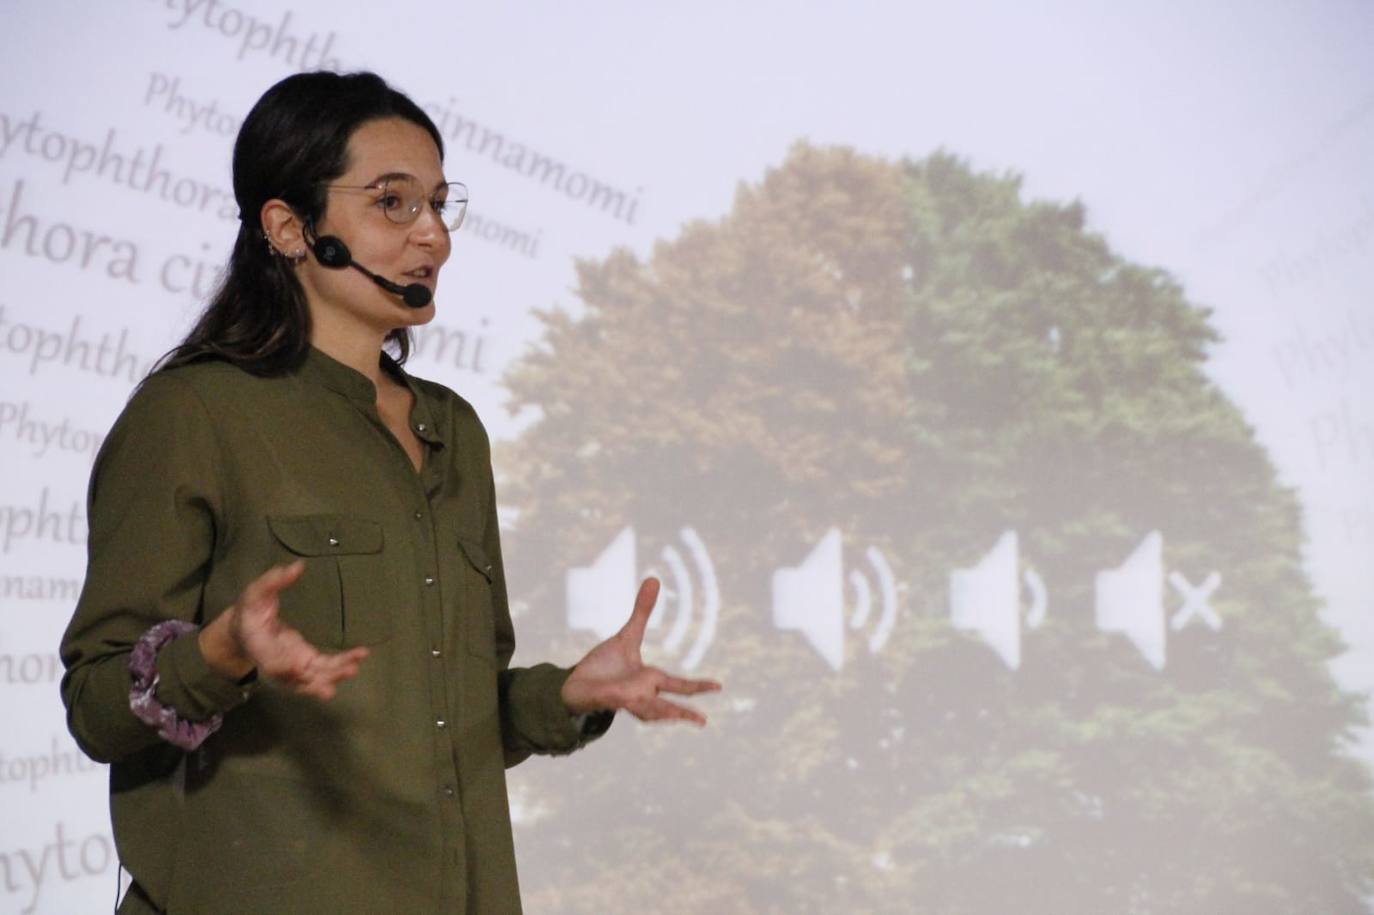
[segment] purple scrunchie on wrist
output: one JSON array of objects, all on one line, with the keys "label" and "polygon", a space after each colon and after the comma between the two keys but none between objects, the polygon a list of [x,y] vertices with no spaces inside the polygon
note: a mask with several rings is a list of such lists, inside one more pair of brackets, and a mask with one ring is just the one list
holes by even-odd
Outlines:
[{"label": "purple scrunchie on wrist", "polygon": [[157,729],[158,735],[171,744],[187,751],[193,751],[222,725],[222,715],[217,714],[202,722],[192,722],[178,716],[176,711],[161,704],[154,695],[159,681],[156,665],[157,653],[168,643],[176,638],[198,630],[196,625],[180,620],[167,620],[153,626],[138,639],[131,653],[129,665],[133,680],[130,696],[130,708],[139,720]]}]

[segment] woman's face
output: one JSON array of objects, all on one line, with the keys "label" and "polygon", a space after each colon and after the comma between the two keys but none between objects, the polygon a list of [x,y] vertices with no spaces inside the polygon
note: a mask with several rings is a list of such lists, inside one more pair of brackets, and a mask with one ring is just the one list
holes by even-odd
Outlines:
[{"label": "woman's face", "polygon": [[[450,236],[439,216],[426,204],[412,223],[396,224],[382,211],[387,197],[381,189],[353,189],[380,185],[385,176],[411,176],[428,195],[445,183],[437,146],[422,127],[398,117],[366,122],[354,131],[347,145],[347,171],[329,183],[324,216],[315,227],[316,236],[333,235],[344,241],[357,264],[402,286],[418,282],[435,291],[439,271],[451,252]],[[383,290],[358,270],[323,267],[311,256],[302,264],[299,273],[317,330],[338,333],[384,334],[396,328],[426,323],[434,317],[434,301],[421,308],[410,308],[399,295]]]}]

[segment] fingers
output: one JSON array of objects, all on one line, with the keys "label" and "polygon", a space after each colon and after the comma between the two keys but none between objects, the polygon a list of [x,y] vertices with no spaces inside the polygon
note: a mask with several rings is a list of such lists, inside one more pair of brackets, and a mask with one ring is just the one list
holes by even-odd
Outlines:
[{"label": "fingers", "polygon": [[640,720],[647,722],[680,720],[689,722],[701,727],[705,726],[707,719],[703,714],[691,708],[660,697],[655,697],[633,703],[626,708]]},{"label": "fingers", "polygon": [[657,578],[649,577],[642,582],[637,595],[631,617],[621,631],[624,635],[637,645],[642,643],[644,633],[659,593],[660,584]]},{"label": "fingers", "polygon": [[323,660],[317,675],[320,680],[335,684],[351,678],[356,675],[362,662],[368,655],[368,650],[364,648],[355,648],[338,654],[328,655],[322,655]]},{"label": "fingers", "polygon": [[362,661],[368,654],[368,649],[359,647],[335,654],[326,654],[313,650],[310,657],[301,659],[301,663],[279,678],[298,693],[315,697],[323,701],[332,700],[340,683],[356,675]]},{"label": "fingers", "polygon": [[655,668],[642,668],[631,683],[621,683],[618,697],[607,694],[605,707],[621,707],[643,721],[686,721],[702,727],[706,724],[707,718],[697,710],[664,698],[660,693],[691,695],[717,691],[722,687],[716,681],[688,679],[669,675]]},{"label": "fingers", "polygon": [[355,662],[347,665],[332,665],[320,668],[308,681],[297,686],[295,691],[324,701],[331,701],[336,694],[339,684],[353,677],[358,672],[358,664]]},{"label": "fingers", "polygon": [[237,603],[237,607],[254,617],[263,626],[271,627],[274,622],[280,592],[298,581],[305,569],[305,562],[299,559],[291,563],[272,567],[248,584],[243,590]]},{"label": "fingers", "polygon": [[295,583],[303,574],[305,567],[304,560],[298,559],[288,564],[275,566],[269,569],[248,585],[244,592],[245,598],[255,602],[275,598],[281,591]]},{"label": "fingers", "polygon": [[658,689],[680,695],[694,695],[707,692],[719,691],[722,686],[719,682],[704,679],[694,680],[664,674]]},{"label": "fingers", "polygon": [[338,684],[356,675],[361,663],[370,653],[366,647],[357,647],[336,653],[326,653],[318,649],[296,630],[277,621],[275,626],[247,633],[246,646],[260,673],[296,692],[325,700],[332,699]]}]

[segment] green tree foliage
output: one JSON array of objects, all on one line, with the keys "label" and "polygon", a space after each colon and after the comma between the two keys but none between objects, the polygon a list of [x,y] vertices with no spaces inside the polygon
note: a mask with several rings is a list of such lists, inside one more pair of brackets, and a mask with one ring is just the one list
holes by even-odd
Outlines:
[{"label": "green tree foliage", "polygon": [[[727,217],[689,225],[642,261],[624,250],[578,266],[582,314],[545,313],[546,337],[508,376],[513,409],[538,408],[542,417],[497,456],[503,506],[516,509],[506,549],[524,651],[575,658],[594,638],[565,630],[563,572],[591,561],[623,526],[633,525],[648,558],[690,524],[708,546],[724,597],[716,640],[699,671],[726,681],[705,733],[638,727],[625,720],[585,755],[513,772],[525,893],[531,912],[1261,913],[1358,911],[1374,876],[1374,815],[1368,772],[1348,755],[1362,705],[1334,685],[1325,663],[1340,651],[1302,568],[1300,513],[1241,415],[1201,370],[1215,331],[1167,273],[1126,262],[1085,226],[1082,205],[1023,201],[1017,177],[980,174],[946,153],[903,164],[801,144],[756,186],[742,186]],[[851,631],[844,668],[833,672],[797,634],[772,627],[769,586],[774,568],[799,562],[830,526],[843,531],[847,566],[877,545],[904,583],[894,637],[876,655]],[[1119,565],[1150,530],[1163,531],[1165,566],[1196,583],[1215,568],[1224,580],[1210,602],[1225,624],[1169,632],[1167,666],[1156,671],[1123,636],[1099,632],[1094,622],[1094,575]],[[980,640],[949,625],[948,572],[975,564],[1005,529],[1019,532],[1022,562],[1049,585],[1045,625],[1022,633],[1022,664],[1012,671]],[[1183,601],[1166,589],[1169,613]]]}]

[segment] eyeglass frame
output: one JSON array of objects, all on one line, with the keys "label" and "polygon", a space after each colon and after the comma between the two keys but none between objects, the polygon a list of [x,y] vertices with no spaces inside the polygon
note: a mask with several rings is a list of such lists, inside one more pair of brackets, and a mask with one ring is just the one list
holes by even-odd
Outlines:
[{"label": "eyeglass frame", "polygon": [[[462,209],[454,225],[449,226],[442,211],[435,211],[441,223],[447,232],[457,231],[465,218],[469,198],[467,185],[463,182],[455,181],[447,181],[435,186],[435,190],[445,187],[449,189],[449,197],[445,197],[444,204],[454,203],[452,196],[454,187],[462,189],[461,205]],[[326,189],[385,191],[392,180],[402,179],[419,182],[414,176],[397,174],[384,177],[369,185],[346,185],[324,182],[319,182],[316,186]],[[433,207],[434,201],[432,197],[427,200],[422,199],[418,207],[412,209],[408,219],[401,221],[394,220],[386,209],[381,210],[383,214],[393,225],[408,226],[417,221],[426,202]]]}]

